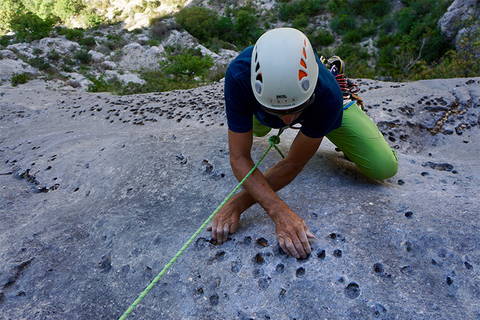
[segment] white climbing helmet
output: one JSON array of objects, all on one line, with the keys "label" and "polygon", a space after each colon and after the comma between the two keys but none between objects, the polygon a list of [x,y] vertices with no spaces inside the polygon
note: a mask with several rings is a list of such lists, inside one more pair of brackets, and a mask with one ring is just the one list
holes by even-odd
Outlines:
[{"label": "white climbing helmet", "polygon": [[318,66],[316,62],[313,49],[307,37],[299,30],[292,28],[279,28],[266,31],[257,41],[253,50],[251,64],[251,83],[254,94],[258,102],[266,108],[274,111],[287,113],[291,110],[311,100],[318,78]]}]

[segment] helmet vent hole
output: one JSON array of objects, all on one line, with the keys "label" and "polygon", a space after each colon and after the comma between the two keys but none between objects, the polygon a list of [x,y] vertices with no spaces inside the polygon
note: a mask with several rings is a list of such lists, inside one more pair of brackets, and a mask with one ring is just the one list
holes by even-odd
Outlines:
[{"label": "helmet vent hole", "polygon": [[256,77],[256,80],[260,82],[261,84],[263,82],[262,73],[258,73]]},{"label": "helmet vent hole", "polygon": [[307,59],[305,47],[302,48],[302,53],[304,58]]},{"label": "helmet vent hole", "polygon": [[257,62],[256,66],[255,71],[256,72],[259,70],[260,66],[261,65]]},{"label": "helmet vent hole", "polygon": [[310,85],[310,81],[308,79],[304,79],[301,83],[302,88],[306,91],[309,89]]},{"label": "helmet vent hole", "polygon": [[298,73],[298,80],[302,80],[304,78],[308,76],[308,75],[305,71],[301,70],[299,70]]},{"label": "helmet vent hole", "polygon": [[255,52],[255,62],[257,62],[258,58],[258,54],[259,53]]},{"label": "helmet vent hole", "polygon": [[306,69],[307,69],[307,67],[304,59],[301,59],[300,61],[300,65]]},{"label": "helmet vent hole", "polygon": [[261,82],[257,81],[255,83],[255,89],[257,93],[257,94],[261,94],[262,90],[262,86]]}]

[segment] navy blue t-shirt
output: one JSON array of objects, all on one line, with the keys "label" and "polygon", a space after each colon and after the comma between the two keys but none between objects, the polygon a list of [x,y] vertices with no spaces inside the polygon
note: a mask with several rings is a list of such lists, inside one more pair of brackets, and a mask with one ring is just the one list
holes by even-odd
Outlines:
[{"label": "navy blue t-shirt", "polygon": [[[231,131],[241,133],[251,131],[253,124],[252,120],[253,114],[263,124],[272,128],[280,128],[286,126],[279,117],[264,112],[255,97],[251,86],[250,79],[251,58],[253,49],[253,45],[245,49],[230,63],[226,72],[224,93],[225,99],[227,120],[228,126]],[[316,60],[319,67],[319,72],[318,79],[315,90],[315,101],[299,117],[294,124],[300,123],[302,133],[311,138],[319,138],[324,136],[334,129],[340,127],[343,113],[342,107],[343,103],[342,93],[333,75],[324,66],[316,55]]]}]

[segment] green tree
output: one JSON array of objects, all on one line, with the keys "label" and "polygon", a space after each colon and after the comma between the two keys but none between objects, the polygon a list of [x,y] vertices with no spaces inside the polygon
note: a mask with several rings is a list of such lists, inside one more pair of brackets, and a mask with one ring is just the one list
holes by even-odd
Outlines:
[{"label": "green tree", "polygon": [[343,34],[351,30],[355,29],[356,25],[356,21],[354,16],[349,15],[345,14],[340,14],[333,19],[330,24],[332,30],[336,32],[336,33]]},{"label": "green tree", "polygon": [[355,13],[364,17],[370,18],[381,17],[389,13],[391,9],[391,5],[389,0],[353,0],[349,2],[350,9]]},{"label": "green tree", "polygon": [[357,29],[352,29],[344,34],[343,40],[346,42],[351,43],[355,43],[359,42],[362,38],[362,34],[361,30]]},{"label": "green tree", "polygon": [[296,1],[284,2],[280,3],[278,16],[280,20],[286,21],[290,21],[294,20],[297,16],[301,15],[308,16],[312,16],[318,14],[325,9],[326,0],[294,0]]},{"label": "green tree", "polygon": [[12,29],[15,33],[18,40],[23,41],[31,41],[40,39],[48,36],[52,30],[53,26],[56,21],[51,18],[43,19],[36,15],[30,12],[17,15],[12,19],[10,24]]},{"label": "green tree", "polygon": [[328,30],[322,29],[318,29],[309,36],[309,38],[313,46],[328,46],[334,43],[334,37]]},{"label": "green tree", "polygon": [[255,14],[255,10],[250,7],[243,7],[235,11],[234,17],[234,30],[237,36],[235,43],[243,45],[248,45],[254,43],[263,31],[257,25],[258,20]]},{"label": "green tree", "polygon": [[306,15],[302,14],[296,16],[292,23],[292,27],[303,31],[307,27],[308,23],[308,18]]},{"label": "green tree", "polygon": [[219,21],[218,14],[214,11],[206,8],[200,7],[188,7],[190,8],[185,8],[178,12],[175,16],[176,22],[182,26],[182,27],[199,40],[203,42],[207,42],[211,38],[218,35],[217,28]]},{"label": "green tree", "polygon": [[371,58],[367,51],[358,45],[344,44],[335,49],[335,54],[339,56],[346,61],[347,71],[349,77],[359,78],[362,77],[369,78],[373,78],[375,74],[373,68],[369,66],[368,61]]}]

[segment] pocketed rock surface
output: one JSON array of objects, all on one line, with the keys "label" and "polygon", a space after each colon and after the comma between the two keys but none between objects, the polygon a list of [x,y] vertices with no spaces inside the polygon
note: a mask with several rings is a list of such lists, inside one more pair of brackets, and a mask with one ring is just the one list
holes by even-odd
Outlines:
[{"label": "pocketed rock surface", "polygon": [[[308,259],[300,260],[284,255],[278,248],[273,223],[258,205],[251,208],[242,216],[240,229],[222,246],[210,243],[210,234],[205,230],[131,315],[130,319],[264,319],[287,320],[299,319],[480,320],[480,221],[478,217],[480,174],[480,78],[393,83],[359,79],[368,112],[399,156],[399,173],[382,183],[366,179],[326,140],[302,172],[280,195],[306,222],[319,239],[313,245],[314,250]],[[0,86],[0,301],[0,319],[117,319],[236,184],[229,165],[222,83],[190,90],[141,95],[123,96],[62,90],[55,84],[36,80],[15,88]],[[255,138],[252,154],[256,160],[268,145],[267,138]],[[282,137],[280,148],[287,150],[296,133],[290,128]],[[267,168],[280,159],[272,150],[262,168]]]}]

